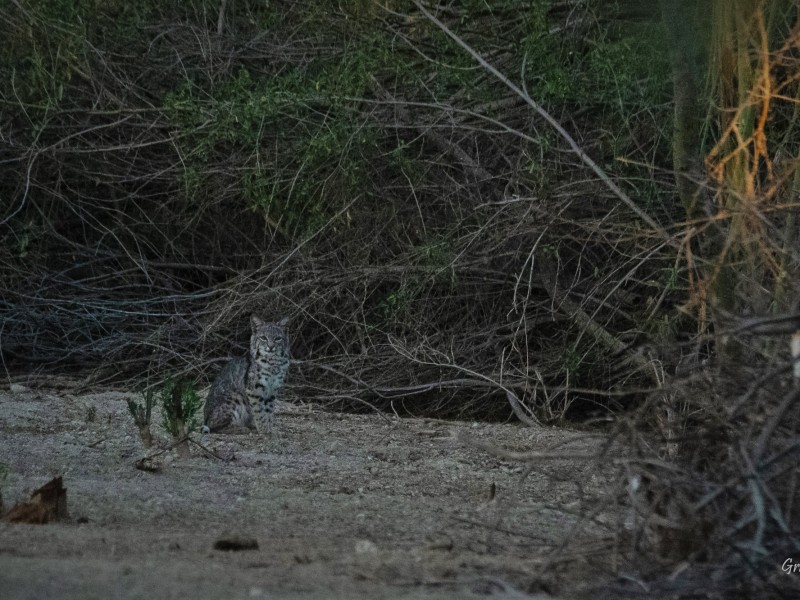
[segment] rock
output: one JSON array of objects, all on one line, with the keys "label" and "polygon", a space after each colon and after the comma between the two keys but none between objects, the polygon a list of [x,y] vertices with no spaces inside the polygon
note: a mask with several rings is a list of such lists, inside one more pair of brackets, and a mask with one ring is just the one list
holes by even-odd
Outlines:
[{"label": "rock", "polygon": [[378,549],[376,545],[372,542],[368,540],[358,540],[355,545],[355,550],[356,554],[365,555],[377,555]]},{"label": "rock", "polygon": [[248,538],[232,536],[227,538],[221,538],[216,541],[213,546],[215,550],[226,551],[236,551],[257,550],[259,547],[257,540],[253,538]]}]

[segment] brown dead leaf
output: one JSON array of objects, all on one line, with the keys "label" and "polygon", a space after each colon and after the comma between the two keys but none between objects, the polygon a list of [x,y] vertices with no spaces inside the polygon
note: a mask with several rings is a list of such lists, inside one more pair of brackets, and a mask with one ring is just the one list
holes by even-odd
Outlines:
[{"label": "brown dead leaf", "polygon": [[48,522],[48,509],[43,505],[31,502],[25,502],[23,503],[18,503],[12,507],[6,515],[6,520],[13,523],[44,524]]},{"label": "brown dead leaf", "polygon": [[5,517],[10,522],[18,523],[41,524],[68,518],[66,488],[63,487],[63,479],[59,476],[33,492],[30,501],[17,504],[11,508]]},{"label": "brown dead leaf", "polygon": [[156,473],[161,471],[162,467],[162,463],[160,458],[154,457],[144,457],[135,462],[135,468],[147,472]]}]

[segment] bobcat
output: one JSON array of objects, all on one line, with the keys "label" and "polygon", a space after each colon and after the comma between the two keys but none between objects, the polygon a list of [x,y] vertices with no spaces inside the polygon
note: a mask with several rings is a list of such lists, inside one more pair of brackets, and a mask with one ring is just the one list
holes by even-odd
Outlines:
[{"label": "bobcat", "polygon": [[290,361],[289,354],[289,341],[286,328],[289,319],[285,318],[277,323],[265,322],[253,314],[250,320],[252,329],[249,355],[230,360],[215,380],[206,399],[203,432],[223,432],[245,427],[261,433],[271,432],[275,400],[282,389]]}]

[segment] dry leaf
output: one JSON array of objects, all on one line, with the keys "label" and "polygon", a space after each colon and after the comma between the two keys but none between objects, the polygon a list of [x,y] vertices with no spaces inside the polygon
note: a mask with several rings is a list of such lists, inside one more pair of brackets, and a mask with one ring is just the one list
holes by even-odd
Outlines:
[{"label": "dry leaf", "polygon": [[63,479],[59,476],[33,492],[29,502],[19,503],[10,509],[5,518],[10,522],[18,523],[41,524],[68,518],[66,488],[63,487]]}]

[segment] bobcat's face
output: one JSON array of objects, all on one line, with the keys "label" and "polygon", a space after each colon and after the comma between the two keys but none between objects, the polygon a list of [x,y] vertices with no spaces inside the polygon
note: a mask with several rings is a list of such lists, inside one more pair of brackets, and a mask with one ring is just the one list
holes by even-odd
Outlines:
[{"label": "bobcat's face", "polygon": [[251,315],[251,326],[252,330],[250,347],[251,357],[256,358],[270,355],[284,356],[288,355],[289,345],[289,341],[286,326],[288,322],[287,317],[276,323],[270,322],[265,322],[255,315]]}]

